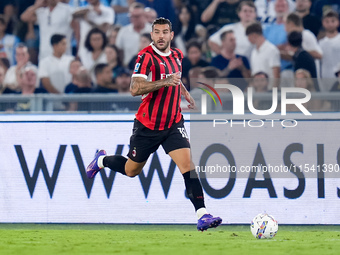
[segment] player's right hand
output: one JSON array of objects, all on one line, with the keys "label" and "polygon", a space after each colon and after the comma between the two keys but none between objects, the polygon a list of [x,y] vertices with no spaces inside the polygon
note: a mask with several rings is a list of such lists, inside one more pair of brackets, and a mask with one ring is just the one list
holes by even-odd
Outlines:
[{"label": "player's right hand", "polygon": [[176,72],[178,73],[175,73],[171,75],[167,78],[166,79],[167,86],[176,86],[180,84],[181,80],[180,76],[180,72]]}]

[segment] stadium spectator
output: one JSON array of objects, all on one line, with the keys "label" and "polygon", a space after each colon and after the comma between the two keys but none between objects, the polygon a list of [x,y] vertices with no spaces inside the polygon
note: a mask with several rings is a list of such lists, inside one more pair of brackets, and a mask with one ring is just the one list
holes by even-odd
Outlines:
[{"label": "stadium spectator", "polygon": [[296,0],[296,14],[297,14],[302,18],[303,22],[303,26],[304,28],[309,30],[317,37],[321,28],[321,21],[319,17],[315,15],[310,13],[311,6],[312,4],[312,0]]},{"label": "stadium spectator", "polygon": [[19,40],[16,36],[9,34],[5,33],[7,25],[6,19],[4,15],[0,14],[0,57],[5,57],[9,59],[10,65],[14,65],[15,63],[15,50],[16,46],[19,41]]},{"label": "stadium spectator", "polygon": [[80,53],[79,57],[85,68],[89,70],[91,74],[92,80],[94,83],[96,79],[94,72],[95,66],[100,63],[107,63],[107,58],[104,50],[107,43],[107,39],[103,31],[98,28],[92,28],[89,32],[85,41],[85,50]]},{"label": "stadium spectator", "polygon": [[146,21],[151,24],[152,24],[155,19],[156,19],[158,15],[155,9],[148,7],[147,7],[143,10],[145,11]]},{"label": "stadium spectator", "polygon": [[[17,64],[10,67],[7,72],[5,78],[4,82],[5,86],[11,89],[16,91],[20,91],[20,87],[17,79],[18,75],[20,75],[23,69],[27,67],[32,65],[32,64],[29,60],[29,55],[27,46],[23,44],[19,43],[15,50],[15,56],[16,62]],[[36,83],[37,87],[38,87],[38,82]]]},{"label": "stadium spectator", "polygon": [[51,36],[51,43],[53,50],[53,54],[43,59],[39,63],[39,68],[38,73],[41,80],[42,86],[50,93],[63,93],[66,86],[71,80],[71,76],[69,72],[69,68],[70,64],[74,57],[65,54],[67,46],[67,41],[65,35],[56,34]]},{"label": "stadium spectator", "polygon": [[201,21],[206,24],[212,24],[218,29],[227,24],[230,24],[235,23],[239,21],[239,16],[237,15],[237,11],[239,4],[240,0],[212,0],[211,2],[201,15]]},{"label": "stadium spectator", "polygon": [[176,20],[176,15],[174,5],[172,0],[137,0],[137,2],[142,3],[145,7],[149,7],[155,10],[158,16],[159,17],[163,17],[168,19],[174,24]]},{"label": "stadium spectator", "polygon": [[338,13],[339,16],[340,14],[340,1],[336,0],[318,0],[320,1],[315,1],[312,8],[312,13],[319,17],[320,19],[322,18],[324,13],[330,10],[332,10]]},{"label": "stadium spectator", "polygon": [[302,34],[302,46],[304,50],[308,51],[311,56],[315,59],[321,59],[322,57],[322,50],[318,43],[316,38],[312,32],[303,28],[303,26],[302,19],[295,13],[291,13],[286,17],[285,24],[285,29],[287,33],[290,33],[294,31],[301,32]]},{"label": "stadium spectator", "polygon": [[116,41],[117,35],[121,27],[120,25],[114,25],[110,26],[106,34],[108,42],[108,45],[116,45]]},{"label": "stadium spectator", "polygon": [[116,18],[114,23],[119,25],[122,26],[128,25],[130,22],[128,14],[130,5],[136,1],[134,0],[112,0],[111,3],[111,7],[114,9],[115,15]]},{"label": "stadium spectator", "polygon": [[[267,74],[263,72],[258,72],[253,75],[251,81],[249,85],[251,87],[253,87],[255,92],[258,93],[268,92],[269,82],[269,78]],[[257,107],[256,109],[258,109]]]},{"label": "stadium spectator", "polygon": [[79,59],[74,59],[70,62],[69,69],[69,73],[71,74],[72,78],[70,83],[66,85],[64,92],[65,93],[75,93],[73,92],[77,89],[76,80],[76,76],[80,68],[81,66],[82,68],[82,64]]},{"label": "stadium spectator", "polygon": [[[32,66],[28,66],[23,69],[21,69],[20,73],[18,76],[18,81],[20,88],[20,92],[17,93],[24,95],[29,95],[43,93],[47,93],[46,89],[41,88],[37,88],[36,86],[38,79],[38,70],[36,66],[30,65]],[[19,102],[14,105],[13,104],[14,111],[30,111],[31,109],[31,101],[28,100],[27,102]]]},{"label": "stadium spectator", "polygon": [[175,36],[174,41],[176,45],[176,47],[180,49],[183,53],[185,57],[187,54],[186,47],[186,43],[191,39],[196,37],[194,13],[189,5],[182,5],[181,9],[180,10],[174,31]]},{"label": "stadium spectator", "polygon": [[[314,92],[316,91],[315,86],[315,81],[313,80],[309,71],[304,69],[299,69],[295,71],[295,87],[302,88],[309,90],[310,92]],[[328,111],[331,107],[331,105],[329,101],[323,100],[318,100],[314,99],[302,104],[310,111]],[[290,107],[295,107],[295,105],[290,105]],[[291,110],[288,107],[287,110]]]},{"label": "stadium spectator", "polygon": [[14,3],[9,3],[5,5],[3,12],[3,14],[7,24],[7,27],[5,33],[10,34],[17,36],[18,36],[19,32],[20,22],[16,13],[17,11],[16,7],[15,7]]},{"label": "stadium spectator", "polygon": [[[289,11],[289,6],[287,0],[276,0],[274,4],[275,14],[276,16],[273,22],[265,25],[263,32],[265,38],[270,42],[276,46],[280,50],[285,50],[287,43],[287,33],[285,30],[285,24],[284,19]],[[288,77],[292,78],[293,74],[291,68],[292,70],[292,65],[291,61],[281,58],[281,75],[284,77],[288,76]]]},{"label": "stadium spectator", "polygon": [[[21,20],[24,22],[38,23],[39,27],[39,37],[40,41],[39,46],[39,61],[53,54],[53,50],[51,46],[50,42],[52,35],[57,34],[61,34],[66,36],[67,47],[66,51],[70,56],[71,52],[71,42],[72,30],[74,27],[74,22],[72,22],[72,9],[69,5],[59,2],[59,0],[36,0],[34,4],[25,10],[21,15]],[[45,2],[47,4],[45,7]]]},{"label": "stadium spectator", "polygon": [[323,80],[323,89],[327,91],[331,88],[334,82],[334,74],[333,70],[339,61],[340,57],[340,33],[338,32],[339,24],[339,16],[337,12],[330,10],[323,15],[322,23],[326,33],[325,37],[319,41],[320,46],[323,52],[323,56],[321,62],[321,76]]},{"label": "stadium spectator", "polygon": [[277,46],[279,48],[283,45],[287,43],[287,34],[285,30],[285,24],[284,20],[285,16],[289,13],[289,8],[288,4],[286,0],[276,0],[274,4],[275,13],[275,17],[274,21],[265,25],[264,24],[263,31],[264,37],[270,42]]},{"label": "stadium spectator", "polygon": [[[66,92],[66,90],[65,89],[65,93],[72,94],[81,94],[92,93],[92,82],[90,73],[85,67],[81,66],[78,70],[74,77],[73,81],[75,86],[73,90],[71,91]],[[92,106],[87,102],[70,102],[66,104],[66,107],[67,111],[87,111],[91,110]]]},{"label": "stadium spectator", "polygon": [[[292,52],[293,56],[293,68],[294,72],[299,69],[303,69],[307,70],[310,74],[311,78],[316,78],[317,77],[315,61],[314,60],[310,53],[303,49],[302,44],[302,33],[298,31],[292,31],[288,36],[288,51]],[[316,91],[320,91],[318,84],[315,79],[314,80],[314,86]]]},{"label": "stadium spectator", "polygon": [[262,72],[267,73],[269,78],[275,78],[275,82],[273,86],[278,87],[278,78],[280,78],[280,53],[277,47],[264,38],[261,25],[258,23],[254,23],[249,25],[246,30],[246,34],[250,42],[255,45],[255,47],[252,52],[251,57],[251,72],[253,76],[255,73]]},{"label": "stadium spectator", "polygon": [[[78,10],[73,13],[73,17],[79,22],[79,27],[75,31],[79,38],[77,38],[79,42],[78,52],[78,56],[81,58],[86,51],[86,47],[85,45],[89,34],[91,30],[95,28],[100,30],[106,33],[111,25],[113,25],[115,15],[114,10],[110,7],[102,5],[99,0],[88,0],[89,6],[87,6]],[[85,66],[85,62],[83,61],[83,62]]]},{"label": "stadium spectator", "polygon": [[228,78],[228,82],[237,86],[242,90],[246,88],[248,84],[244,78],[250,78],[250,68],[249,63],[246,57],[236,54],[235,55],[236,43],[236,38],[233,30],[222,32],[221,36],[222,44],[221,54],[217,56],[212,59],[211,66],[214,66],[220,70],[219,77]]},{"label": "stadium spectator", "polygon": [[95,93],[117,93],[117,90],[114,85],[113,87],[112,80],[112,71],[108,64],[102,63],[96,65],[94,70],[96,78],[96,86],[93,91]]},{"label": "stadium spectator", "polygon": [[313,80],[312,80],[310,72],[307,70],[301,68],[295,71],[295,87],[302,88],[306,89],[312,92],[313,91],[315,91]]},{"label": "stadium spectator", "polygon": [[116,86],[119,94],[120,93],[130,94],[130,90],[131,74],[128,68],[121,68],[119,69],[118,70],[116,80]]},{"label": "stadium spectator", "polygon": [[44,93],[48,92],[45,89],[41,88],[37,88],[36,83],[37,85],[38,77],[38,69],[35,65],[31,65],[29,66],[24,67],[26,68],[21,69],[20,73],[18,77],[18,81],[20,88],[20,94],[27,95],[39,93]]},{"label": "stadium spectator", "polygon": [[[273,23],[278,18],[277,13],[278,15],[278,11],[276,6],[277,4],[277,0],[255,0],[254,3],[256,7],[257,15],[258,19],[261,23],[266,25],[269,24]],[[295,2],[292,0],[285,0],[284,6],[285,5],[289,6],[288,7],[289,12],[293,12],[295,8]],[[280,5],[282,6],[282,2]]]},{"label": "stadium spectator", "polygon": [[105,47],[105,53],[107,58],[107,62],[112,71],[113,76],[112,77],[112,81],[115,82],[115,78],[117,77],[117,73],[118,69],[122,67],[122,60],[120,56],[118,48],[114,45],[109,45]]},{"label": "stadium spectator", "polygon": [[220,30],[215,33],[210,37],[208,42],[211,50],[217,54],[220,54],[221,47],[222,43],[220,38],[221,34],[225,31],[232,30],[234,31],[237,43],[235,53],[240,55],[245,56],[250,59],[251,52],[253,48],[247,37],[245,33],[246,27],[252,23],[256,20],[256,9],[254,3],[250,1],[243,1],[238,5],[237,13],[240,19],[240,22],[223,26]]},{"label": "stadium spectator", "polygon": [[75,81],[74,81],[77,87],[73,92],[74,93],[91,93],[93,88],[92,88],[93,86],[90,73],[85,67],[81,66],[78,70],[75,76]]},{"label": "stadium spectator", "polygon": [[[150,33],[145,33],[141,35],[140,40],[139,49],[140,51],[150,45],[152,41]],[[130,70],[134,70],[135,64],[138,57],[137,53],[135,56],[133,56],[128,65],[128,67]]]},{"label": "stadium spectator", "polygon": [[182,80],[187,89],[190,90],[189,81],[189,72],[192,68],[199,67],[205,67],[210,66],[208,62],[202,59],[202,54],[201,45],[196,39],[192,39],[192,40],[188,42],[187,49],[187,56],[183,58],[182,63]]},{"label": "stadium spectator", "polygon": [[116,46],[121,50],[122,50],[124,54],[124,58],[123,62],[125,66],[127,66],[132,57],[138,53],[138,48],[135,43],[140,41],[140,34],[147,33],[151,32],[151,24],[146,22],[144,7],[144,5],[136,2],[131,5],[129,11],[130,18],[131,24],[122,27],[118,33],[116,41]]}]

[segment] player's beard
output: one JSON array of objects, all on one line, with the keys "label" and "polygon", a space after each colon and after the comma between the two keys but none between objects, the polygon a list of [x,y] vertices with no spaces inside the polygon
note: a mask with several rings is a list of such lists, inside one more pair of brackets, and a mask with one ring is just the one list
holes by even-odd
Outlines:
[{"label": "player's beard", "polygon": [[164,41],[164,45],[162,46],[161,47],[157,41],[155,44],[156,48],[160,50],[161,51],[165,51],[169,46],[170,42]]}]

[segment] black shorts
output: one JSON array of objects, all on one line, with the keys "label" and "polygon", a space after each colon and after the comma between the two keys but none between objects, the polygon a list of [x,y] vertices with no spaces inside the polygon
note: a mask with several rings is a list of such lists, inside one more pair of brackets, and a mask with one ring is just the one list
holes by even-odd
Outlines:
[{"label": "black shorts", "polygon": [[152,130],[146,127],[140,122],[136,118],[134,122],[133,133],[130,139],[130,147],[129,152],[127,156],[132,160],[139,163],[146,161],[150,155],[156,151],[161,144],[163,148],[167,154],[172,151],[177,149],[184,148],[190,148],[189,140],[184,125],[184,119],[182,118],[178,123],[174,124],[171,128],[164,130]]}]

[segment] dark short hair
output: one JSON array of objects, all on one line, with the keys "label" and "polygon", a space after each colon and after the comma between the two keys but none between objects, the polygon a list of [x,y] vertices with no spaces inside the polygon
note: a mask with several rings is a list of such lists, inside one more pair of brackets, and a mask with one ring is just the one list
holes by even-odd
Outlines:
[{"label": "dark short hair", "polygon": [[193,38],[189,40],[186,46],[187,51],[189,51],[190,48],[195,47],[199,49],[201,52],[202,48],[201,50],[201,44],[197,39]]},{"label": "dark short hair", "polygon": [[154,21],[152,24],[152,32],[154,28],[154,25],[159,24],[157,25],[161,25],[168,24],[169,26],[171,32],[172,30],[172,24],[170,20],[163,17],[159,17],[161,18],[158,18],[155,20]]},{"label": "dark short hair", "polygon": [[108,67],[108,64],[104,63],[100,63],[96,65],[94,69],[94,73],[96,77],[97,75],[102,73],[105,68]]},{"label": "dark short hair", "polygon": [[143,9],[144,10],[145,9],[145,5],[142,3],[138,2],[134,2],[130,5],[129,9]]},{"label": "dark short hair", "polygon": [[251,77],[254,78],[256,76],[261,75],[266,76],[264,77],[268,79],[269,77],[267,73],[262,71],[256,73]]},{"label": "dark short hair", "polygon": [[244,1],[240,2],[237,8],[237,12],[238,14],[241,10],[243,6],[248,6],[252,8],[254,8],[254,9],[256,13],[256,7],[253,1]]},{"label": "dark short hair", "polygon": [[50,42],[52,46],[57,44],[61,42],[65,37],[66,39],[66,36],[61,34],[55,34],[51,36]]},{"label": "dark short hair", "polygon": [[151,34],[149,33],[144,33],[140,35],[142,36],[140,37],[144,37],[147,38],[151,43],[152,41]]},{"label": "dark short hair", "polygon": [[20,48],[24,48],[28,49],[27,45],[24,43],[21,42],[17,44],[16,49]]},{"label": "dark short hair", "polygon": [[291,46],[296,47],[297,47],[297,48],[302,46],[302,33],[297,31],[292,31],[294,32],[289,33],[288,38],[288,42]]},{"label": "dark short hair", "polygon": [[0,61],[7,69],[10,68],[10,64],[9,59],[5,57],[1,57],[0,60]]},{"label": "dark short hair", "polygon": [[231,33],[235,33],[234,32],[233,30],[226,30],[228,31],[224,31],[220,36],[220,39],[223,41],[226,36]]},{"label": "dark short hair", "polygon": [[201,69],[201,74],[206,78],[218,78],[219,76],[218,69],[216,67],[210,66],[208,66]]},{"label": "dark short hair", "polygon": [[91,36],[94,34],[100,34],[102,36],[103,40],[102,50],[104,49],[107,43],[107,38],[104,32],[98,28],[92,28],[88,33],[86,37],[85,44],[84,44],[87,50],[91,52],[94,50],[91,44],[90,43]]},{"label": "dark short hair", "polygon": [[336,11],[332,10],[329,10],[323,13],[323,17],[322,17],[323,19],[328,18],[334,18],[339,19],[339,15]]},{"label": "dark short hair", "polygon": [[294,24],[294,25],[299,27],[303,26],[302,18],[300,16],[293,12],[294,13],[290,13],[287,17],[286,20],[286,22],[290,22]]},{"label": "dark short hair", "polygon": [[263,35],[263,32],[261,24],[257,22],[253,22],[253,23],[249,25],[246,29],[246,34],[247,36],[254,33],[259,35]]}]

